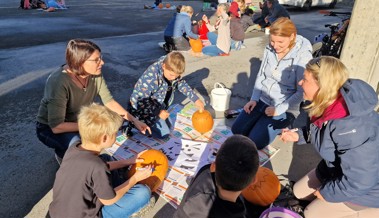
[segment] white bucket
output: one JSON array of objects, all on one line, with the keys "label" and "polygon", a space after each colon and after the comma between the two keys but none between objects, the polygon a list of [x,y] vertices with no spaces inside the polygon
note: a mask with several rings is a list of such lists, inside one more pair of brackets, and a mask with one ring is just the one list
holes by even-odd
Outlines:
[{"label": "white bucket", "polygon": [[211,105],[215,111],[224,111],[228,109],[229,109],[229,105],[231,93],[231,90],[228,89],[223,85],[217,82],[214,85],[214,89],[212,89],[211,94]]}]

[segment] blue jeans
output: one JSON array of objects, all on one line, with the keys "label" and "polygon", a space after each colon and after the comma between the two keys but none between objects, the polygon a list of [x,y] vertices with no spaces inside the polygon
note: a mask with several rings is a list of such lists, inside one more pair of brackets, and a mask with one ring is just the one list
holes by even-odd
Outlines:
[{"label": "blue jeans", "polygon": [[171,124],[169,120],[169,118],[165,119],[167,120],[160,119],[152,126],[150,127],[152,132],[152,136],[155,138],[163,139],[169,136],[170,132],[171,132],[170,127],[171,129]]},{"label": "blue jeans", "polygon": [[[128,217],[134,213],[139,211],[142,208],[148,204],[151,196],[151,192],[149,187],[145,185],[141,184],[137,184],[127,191],[124,196],[115,203],[111,205],[104,205],[102,209],[102,214],[104,218],[109,217],[116,217],[114,218],[123,217]],[[111,175],[112,185],[115,188],[120,185],[124,183],[126,179],[124,175],[126,175],[126,168],[122,168],[111,171]],[[115,161],[115,159],[109,155],[103,154],[99,156],[103,161],[107,162],[111,161]]]},{"label": "blue jeans", "polygon": [[70,145],[80,140],[80,136],[78,132],[73,132],[56,134],[52,132],[52,130],[48,125],[37,122],[36,125],[36,133],[38,138],[42,143],[51,148],[55,149],[55,154],[61,158],[62,158]]},{"label": "blue jeans", "polygon": [[231,129],[234,134],[239,134],[244,135],[248,137],[253,141],[254,141],[258,149],[262,149],[271,143],[275,138],[281,131],[281,129],[291,126],[295,118],[291,113],[284,113],[277,116],[270,117],[265,114],[265,109],[269,106],[262,102],[263,101],[258,101],[257,104],[252,111],[248,114],[243,110],[240,115],[236,119]]},{"label": "blue jeans", "polygon": [[203,54],[210,56],[219,56],[220,53],[225,53],[220,49],[218,48],[216,44],[217,44],[217,39],[218,35],[213,32],[208,32],[207,35],[208,38],[211,44],[212,45],[207,46],[202,49]]}]

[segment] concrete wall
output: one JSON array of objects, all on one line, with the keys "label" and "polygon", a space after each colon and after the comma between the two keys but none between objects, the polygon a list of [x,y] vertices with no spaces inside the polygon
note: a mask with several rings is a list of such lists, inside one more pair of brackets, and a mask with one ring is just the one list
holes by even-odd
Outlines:
[{"label": "concrete wall", "polygon": [[349,28],[343,50],[341,55],[341,59],[350,71],[351,77],[361,79],[366,81],[377,90],[379,78],[379,19],[377,15],[379,14],[379,8],[377,5],[378,0],[356,0],[354,6]]}]

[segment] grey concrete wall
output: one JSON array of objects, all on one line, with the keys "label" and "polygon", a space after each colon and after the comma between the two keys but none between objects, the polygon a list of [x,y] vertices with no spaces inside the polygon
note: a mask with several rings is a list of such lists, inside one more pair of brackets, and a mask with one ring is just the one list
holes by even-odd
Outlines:
[{"label": "grey concrete wall", "polygon": [[378,26],[379,20],[378,16],[379,12],[379,8],[376,5],[378,0],[356,0],[354,6],[349,28],[343,50],[341,55],[341,59],[350,71],[351,77],[361,79],[366,81],[376,89],[377,89],[379,78],[379,30]]}]

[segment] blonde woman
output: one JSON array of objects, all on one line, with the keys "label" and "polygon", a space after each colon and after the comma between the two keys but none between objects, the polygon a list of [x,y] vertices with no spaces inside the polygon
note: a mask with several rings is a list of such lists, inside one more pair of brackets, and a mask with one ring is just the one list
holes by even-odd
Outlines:
[{"label": "blonde woman", "polygon": [[299,113],[299,107],[302,100],[302,89],[297,83],[303,78],[303,74],[306,63],[312,58],[311,52],[312,47],[309,41],[303,37],[297,34],[296,28],[293,22],[287,18],[279,18],[272,26],[270,30],[270,43],[265,49],[261,65],[256,80],[251,99],[244,107],[244,111],[238,116],[232,127],[233,134],[241,134],[247,136],[254,141],[260,150],[272,142],[282,129],[292,124],[295,118]]},{"label": "blonde woman", "polygon": [[192,18],[194,11],[192,7],[190,6],[183,5],[180,10],[180,13],[176,14],[175,20],[174,22],[170,22],[166,28],[164,35],[164,37],[166,44],[172,45],[173,49],[174,50],[183,51],[187,51],[191,49],[189,42],[189,38],[198,39],[199,37],[200,36],[192,32],[191,18]]},{"label": "blonde woman", "polygon": [[[375,218],[379,217],[379,115],[373,110],[378,102],[377,94],[367,83],[356,79],[349,79],[347,69],[341,61],[333,57],[322,57],[311,60],[306,66],[304,77],[299,83],[304,91],[304,98],[312,103],[307,107],[311,120],[311,142],[323,159],[318,166],[297,182],[294,187],[294,193],[297,198],[312,201],[304,211],[306,218],[326,217],[331,218],[356,217]],[[298,133],[286,129],[282,131],[281,139],[285,141],[299,141]]]}]

